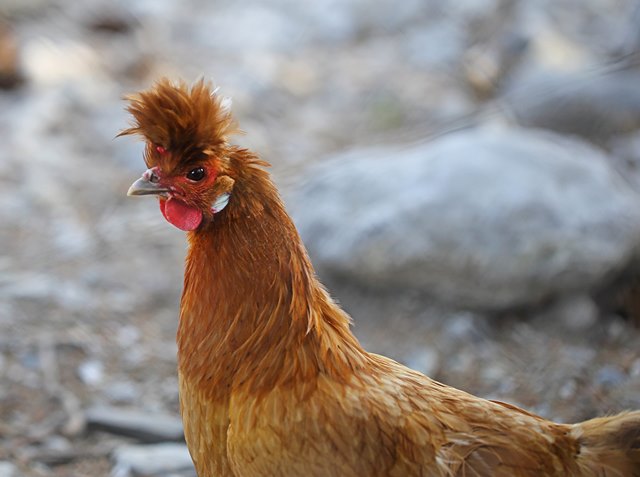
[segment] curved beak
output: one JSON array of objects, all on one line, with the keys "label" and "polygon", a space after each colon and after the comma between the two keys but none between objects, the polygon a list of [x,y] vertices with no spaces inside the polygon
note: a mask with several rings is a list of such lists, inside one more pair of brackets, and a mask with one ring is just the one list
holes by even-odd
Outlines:
[{"label": "curved beak", "polygon": [[128,190],[127,196],[156,195],[163,195],[169,192],[169,189],[165,188],[159,183],[159,179],[156,173],[151,168],[143,173],[142,177],[135,181]]}]

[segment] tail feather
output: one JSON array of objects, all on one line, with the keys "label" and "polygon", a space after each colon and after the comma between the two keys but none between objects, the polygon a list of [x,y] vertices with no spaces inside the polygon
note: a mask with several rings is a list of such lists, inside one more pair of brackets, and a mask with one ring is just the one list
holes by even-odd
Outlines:
[{"label": "tail feather", "polygon": [[573,425],[571,433],[576,439],[579,446],[577,461],[580,475],[588,475],[612,477],[640,477],[640,411],[635,411],[608,417],[597,418]]}]

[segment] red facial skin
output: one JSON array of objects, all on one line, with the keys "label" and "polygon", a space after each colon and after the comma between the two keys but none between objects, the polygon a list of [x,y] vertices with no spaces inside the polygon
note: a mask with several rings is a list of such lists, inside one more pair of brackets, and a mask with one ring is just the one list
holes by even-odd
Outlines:
[{"label": "red facial skin", "polygon": [[[182,175],[171,177],[163,177],[162,171],[158,166],[151,169],[160,179],[162,185],[170,190],[168,198],[160,197],[159,204],[162,213],[166,220],[179,229],[185,231],[192,231],[197,229],[201,224],[204,218],[203,208],[197,204],[202,203],[201,195],[212,186],[215,181],[216,175],[211,168],[205,165],[201,165],[205,170],[205,177],[199,181],[193,181]],[[159,146],[155,149],[160,153],[160,149],[164,149]]]}]

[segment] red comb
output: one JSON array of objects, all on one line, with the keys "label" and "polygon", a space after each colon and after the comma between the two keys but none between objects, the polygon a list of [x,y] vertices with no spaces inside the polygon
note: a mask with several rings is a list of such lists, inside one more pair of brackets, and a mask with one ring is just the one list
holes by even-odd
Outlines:
[{"label": "red comb", "polygon": [[166,149],[164,147],[160,146],[156,146],[156,151],[161,154],[165,154],[166,153]]}]

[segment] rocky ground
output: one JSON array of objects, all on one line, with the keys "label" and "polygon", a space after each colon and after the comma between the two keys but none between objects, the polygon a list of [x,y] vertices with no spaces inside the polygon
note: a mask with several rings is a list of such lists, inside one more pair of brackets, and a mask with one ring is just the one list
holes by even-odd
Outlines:
[{"label": "rocky ground", "polygon": [[[472,214],[468,231],[454,227],[451,238],[477,234],[484,239],[469,263],[492,279],[475,294],[454,293],[468,285],[455,259],[433,270],[431,256],[446,239],[446,227],[435,243],[405,228],[413,221],[399,193],[380,198],[388,222],[378,223],[375,214],[355,214],[345,226],[358,233],[337,250],[308,236],[313,257],[333,293],[354,316],[356,334],[370,350],[393,357],[444,382],[476,394],[520,404],[550,419],[572,421],[640,406],[640,336],[638,315],[617,313],[618,275],[634,273],[640,245],[632,223],[640,178],[639,4],[631,0],[466,0],[458,2],[381,0],[238,2],[3,0],[0,4],[0,360],[0,477],[194,475],[182,440],[179,420],[174,339],[185,247],[183,234],[166,224],[152,201],[125,198],[127,187],[143,170],[139,142],[113,138],[128,122],[120,96],[147,86],[157,77],[213,78],[231,98],[246,135],[237,139],[273,163],[274,178],[294,207],[301,228],[311,230],[337,210],[336,223],[345,222],[343,212],[371,194],[353,175],[349,194],[328,191],[318,203],[298,194],[317,183],[317,168],[343,159],[327,158],[355,148],[350,157],[359,164],[384,153],[388,146],[419,149],[425,158],[434,158],[431,144],[443,135],[469,147],[467,129],[531,132],[531,127],[551,130],[576,143],[557,157],[581,156],[599,165],[571,168],[571,177],[538,202],[530,186],[509,223],[528,241],[505,241],[500,260],[486,261],[507,222],[476,207],[489,201],[454,201],[456,211]],[[504,205],[513,176],[497,157],[485,162]],[[403,266],[387,273],[375,264],[393,263],[397,243],[412,245]],[[522,259],[522,242],[536,252],[532,276],[504,256]],[[459,178],[461,161],[439,166],[444,178]],[[552,165],[536,176],[558,181],[561,174]],[[421,188],[414,185],[418,204],[434,204]],[[431,177],[439,200],[449,200],[442,183]],[[373,224],[383,232],[363,242]],[[438,217],[419,213],[421,227]],[[443,287],[426,287],[441,272]],[[561,235],[550,235],[553,223],[563,224]]]}]

